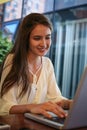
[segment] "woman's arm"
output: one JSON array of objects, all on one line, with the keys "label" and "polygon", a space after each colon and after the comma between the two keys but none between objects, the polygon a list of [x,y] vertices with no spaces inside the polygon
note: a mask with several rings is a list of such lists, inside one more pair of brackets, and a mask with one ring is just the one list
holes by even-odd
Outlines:
[{"label": "woman's arm", "polygon": [[51,115],[47,112],[49,111],[54,113],[60,117],[63,118],[67,116],[67,112],[66,114],[63,109],[62,110],[61,106],[58,105],[58,104],[50,102],[44,102],[46,103],[38,104],[30,104],[20,105],[16,105],[12,106],[9,112],[10,114],[14,114],[23,113],[29,112],[37,114],[41,114],[48,118],[51,118]]}]

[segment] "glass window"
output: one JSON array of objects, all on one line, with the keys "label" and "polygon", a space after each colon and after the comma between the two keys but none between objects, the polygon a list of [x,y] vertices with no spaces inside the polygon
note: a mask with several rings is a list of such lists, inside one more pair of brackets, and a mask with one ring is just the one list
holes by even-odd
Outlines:
[{"label": "glass window", "polygon": [[[51,11],[53,11],[53,6],[54,0],[24,0],[23,13],[23,17],[30,13],[35,12],[43,13]],[[49,7],[49,5],[50,5],[50,6]]]},{"label": "glass window", "polygon": [[77,86],[82,74],[84,68],[87,64],[87,15],[84,14],[87,14],[87,7],[83,7],[85,8],[72,9],[64,11],[59,11],[59,12],[55,14],[55,25],[54,29],[55,35],[55,41],[53,44],[55,50],[53,54],[54,59],[54,64],[56,76],[57,81],[59,86],[61,90],[63,95],[67,97],[73,97],[76,90]]},{"label": "glass window", "polygon": [[4,22],[13,20],[21,18],[22,6],[22,1],[24,0],[12,0],[11,2],[7,2],[5,5],[4,19]]},{"label": "glass window", "polygon": [[87,4],[87,0],[55,0],[55,10],[65,9],[68,8],[77,6],[82,5],[83,5]]},{"label": "glass window", "polygon": [[17,28],[18,30],[19,21],[14,21],[12,22],[4,23],[3,26],[3,35],[7,37],[8,37],[9,40],[12,41],[14,40],[16,34]]},{"label": "glass window", "polygon": [[[53,55],[54,57],[53,52],[54,52],[53,47],[54,47],[52,43],[51,46],[51,47],[49,51],[46,56],[50,57],[53,63],[54,63],[54,58]],[[48,17],[49,18],[53,25],[53,17],[54,17],[53,13],[48,13],[50,14],[45,14],[47,18]],[[52,41],[54,37],[53,36],[54,31],[52,34],[52,39],[51,37]]]}]

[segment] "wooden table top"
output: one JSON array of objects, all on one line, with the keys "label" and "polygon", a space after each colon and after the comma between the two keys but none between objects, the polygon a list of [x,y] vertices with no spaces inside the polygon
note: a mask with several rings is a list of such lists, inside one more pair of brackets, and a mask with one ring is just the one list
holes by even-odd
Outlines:
[{"label": "wooden table top", "polygon": [[[41,124],[29,119],[25,118],[23,114],[13,114],[15,115],[1,116],[0,117],[0,122],[3,123],[9,124],[11,127],[11,129],[9,130],[56,130],[56,129],[45,125]],[[75,129],[78,130],[87,130],[87,128],[78,128],[80,129]]]}]

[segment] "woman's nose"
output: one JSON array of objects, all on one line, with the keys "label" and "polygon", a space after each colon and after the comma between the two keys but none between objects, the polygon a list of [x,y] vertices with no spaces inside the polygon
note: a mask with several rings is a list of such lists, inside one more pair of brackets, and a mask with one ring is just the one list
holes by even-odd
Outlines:
[{"label": "woman's nose", "polygon": [[46,40],[44,39],[41,40],[41,45],[44,46],[46,46]]}]

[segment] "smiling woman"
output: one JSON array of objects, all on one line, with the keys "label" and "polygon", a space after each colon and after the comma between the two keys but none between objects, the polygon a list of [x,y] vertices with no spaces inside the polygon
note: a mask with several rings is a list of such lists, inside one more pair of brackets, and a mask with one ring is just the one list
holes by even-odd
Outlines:
[{"label": "smiling woman", "polygon": [[50,119],[51,115],[46,111],[51,111],[61,117],[61,118],[67,116],[63,109],[66,101],[66,103],[68,107],[66,108],[69,108],[71,102],[72,101],[63,97],[56,82],[53,65],[52,64],[51,60],[47,57],[45,55],[48,51],[50,47],[51,43],[52,24],[50,23],[49,19],[42,14],[36,13],[31,13],[24,18],[20,26],[16,41],[12,49],[8,55],[7,55],[2,71],[0,86],[0,91],[1,89],[0,96],[0,105],[1,103],[0,109],[0,113],[1,115],[5,114],[22,113],[30,112],[40,114],[42,114]]}]

